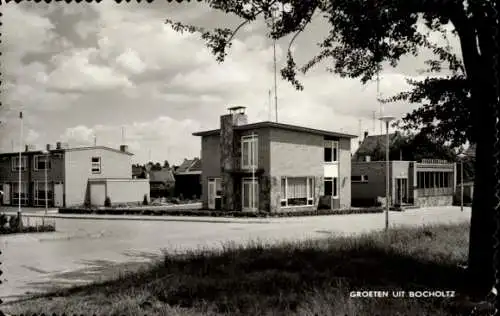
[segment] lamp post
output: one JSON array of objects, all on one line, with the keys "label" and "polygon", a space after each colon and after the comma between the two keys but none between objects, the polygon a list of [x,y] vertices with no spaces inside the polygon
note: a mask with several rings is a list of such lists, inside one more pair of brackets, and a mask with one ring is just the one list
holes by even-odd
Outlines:
[{"label": "lamp post", "polygon": [[389,227],[389,210],[390,190],[390,169],[389,154],[390,150],[389,145],[390,147],[389,132],[389,123],[395,119],[394,117],[390,116],[383,116],[379,118],[383,122],[385,122],[386,128],[386,194],[385,217],[385,230],[387,231]]},{"label": "lamp post", "polygon": [[460,180],[461,186],[460,184],[461,189],[460,196],[461,194],[460,204],[460,208],[463,213],[463,209],[464,191],[464,172],[463,162],[465,155],[466,154],[460,153],[458,156],[460,163]]}]

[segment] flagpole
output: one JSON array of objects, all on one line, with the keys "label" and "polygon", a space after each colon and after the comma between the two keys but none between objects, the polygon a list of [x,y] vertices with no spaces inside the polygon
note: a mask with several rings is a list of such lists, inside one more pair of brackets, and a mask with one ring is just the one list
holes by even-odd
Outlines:
[{"label": "flagpole", "polygon": [[18,204],[18,211],[19,227],[21,224],[21,217],[20,219],[21,213],[21,207],[22,181],[22,171],[21,173],[22,167],[22,157],[23,137],[23,114],[21,110],[19,117],[20,119],[20,144],[19,153],[18,174]]}]

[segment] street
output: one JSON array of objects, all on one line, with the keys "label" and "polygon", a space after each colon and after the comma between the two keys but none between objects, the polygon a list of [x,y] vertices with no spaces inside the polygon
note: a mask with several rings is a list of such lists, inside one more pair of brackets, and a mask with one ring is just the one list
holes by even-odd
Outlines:
[{"label": "street", "polygon": [[[1,236],[3,282],[0,292],[0,298],[8,301],[26,293],[46,290],[47,286],[55,286],[90,281],[100,275],[105,276],[104,272],[118,263],[129,263],[133,266],[161,255],[162,249],[181,251],[203,247],[218,248],[226,242],[244,243],[251,240],[258,240],[270,242],[323,237],[333,235],[358,234],[364,232],[383,229],[385,217],[384,213],[370,214],[285,218],[266,219],[260,223],[252,222],[246,223],[242,220],[227,223],[209,222],[172,221],[165,217],[158,217],[158,220],[126,220],[120,219],[110,220],[55,218],[57,232]],[[410,225],[414,226],[437,223],[456,223],[470,220],[470,207],[461,212],[459,207],[441,207],[437,208],[414,209],[403,212],[390,212],[390,226]],[[32,221],[40,221],[41,217],[32,217]]]}]

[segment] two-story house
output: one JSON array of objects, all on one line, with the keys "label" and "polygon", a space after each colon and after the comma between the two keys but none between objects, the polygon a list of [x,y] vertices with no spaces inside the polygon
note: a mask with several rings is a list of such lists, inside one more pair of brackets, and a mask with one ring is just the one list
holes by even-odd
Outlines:
[{"label": "two-story house", "polygon": [[[4,193],[2,205],[18,205],[19,201],[23,206],[45,206],[46,196],[50,207],[81,205],[88,203],[95,205],[103,205],[107,196],[115,203],[142,202],[145,193],[149,197],[149,181],[145,179],[132,179],[131,154],[125,144],[118,149],[101,146],[70,148],[58,141],[54,150],[48,144],[45,151],[37,150],[29,150],[28,146],[23,153],[0,153],[0,183]],[[22,177],[19,182],[19,173]]]},{"label": "two-story house", "polygon": [[220,117],[220,129],[194,133],[193,136],[201,136],[202,186],[202,198],[203,208],[213,209],[220,208],[224,210],[257,210],[273,212],[296,210],[311,210],[317,208],[321,199],[333,208],[350,208],[351,197],[350,178],[351,165],[350,152],[352,135],[272,122],[261,122],[249,124],[243,107],[234,107],[229,109],[229,114]]}]

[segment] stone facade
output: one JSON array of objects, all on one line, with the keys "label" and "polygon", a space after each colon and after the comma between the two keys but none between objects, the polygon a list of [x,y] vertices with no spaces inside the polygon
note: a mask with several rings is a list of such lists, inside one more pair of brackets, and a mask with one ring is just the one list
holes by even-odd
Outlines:
[{"label": "stone facade", "polygon": [[453,196],[449,195],[444,195],[446,196],[435,196],[421,197],[417,197],[415,200],[415,205],[419,207],[426,207],[443,206],[447,206],[452,205],[453,201]]},{"label": "stone facade", "polygon": [[222,183],[222,210],[231,211],[235,209],[234,200],[234,179],[231,173],[235,167],[234,154],[235,148],[235,139],[233,121],[233,117],[232,113],[227,115],[221,116],[220,123],[221,128],[220,131],[220,149],[221,153],[220,158],[220,163]]}]

